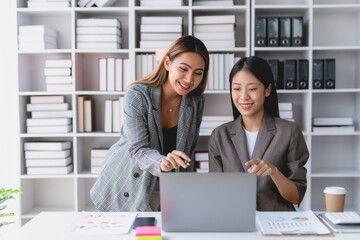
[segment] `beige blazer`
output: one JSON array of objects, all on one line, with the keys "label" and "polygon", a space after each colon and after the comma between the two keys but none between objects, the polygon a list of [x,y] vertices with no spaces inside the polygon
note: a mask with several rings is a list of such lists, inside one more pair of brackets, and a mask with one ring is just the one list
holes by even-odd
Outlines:
[{"label": "beige blazer", "polygon": [[[295,183],[299,193],[300,203],[305,195],[307,185],[306,174],[307,170],[304,166],[310,156],[303,136],[298,124],[283,119],[271,117],[265,114],[263,121],[259,130],[254,149],[251,158],[248,155],[246,136],[241,120],[241,116],[233,121],[222,125],[218,127],[213,131],[209,141],[209,164],[210,172],[247,172],[248,167],[244,164],[251,159],[262,159],[269,162],[276,166],[286,177]],[[293,204],[282,198],[276,186],[270,176],[259,176],[257,179],[257,210],[262,211],[291,211],[295,210]]]}]

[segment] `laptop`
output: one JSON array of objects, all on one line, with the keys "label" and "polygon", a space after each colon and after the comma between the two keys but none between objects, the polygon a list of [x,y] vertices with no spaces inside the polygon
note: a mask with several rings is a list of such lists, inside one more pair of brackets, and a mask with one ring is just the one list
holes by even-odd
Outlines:
[{"label": "laptop", "polygon": [[162,230],[170,232],[244,232],[255,231],[256,191],[257,186],[256,183],[257,179],[255,174],[243,173],[162,173],[160,176],[160,196],[162,223]]}]

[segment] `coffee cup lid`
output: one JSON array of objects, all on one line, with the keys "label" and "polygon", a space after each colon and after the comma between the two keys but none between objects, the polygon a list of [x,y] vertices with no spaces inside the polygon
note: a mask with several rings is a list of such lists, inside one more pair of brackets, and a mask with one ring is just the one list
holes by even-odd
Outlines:
[{"label": "coffee cup lid", "polygon": [[329,194],[339,195],[343,195],[347,193],[346,189],[342,187],[330,186],[331,187],[327,187],[324,189],[324,193]]}]

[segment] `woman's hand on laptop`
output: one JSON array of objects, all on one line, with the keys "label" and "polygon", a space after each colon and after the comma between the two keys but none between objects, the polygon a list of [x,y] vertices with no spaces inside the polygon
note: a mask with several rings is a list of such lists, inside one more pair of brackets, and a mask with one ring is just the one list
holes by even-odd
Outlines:
[{"label": "woman's hand on laptop", "polygon": [[254,173],[258,176],[266,176],[270,175],[270,176],[276,173],[277,169],[274,165],[269,162],[259,159],[253,159],[245,163],[246,166],[250,166],[248,170],[249,173]]},{"label": "woman's hand on laptop", "polygon": [[173,150],[172,152],[167,154],[166,158],[165,158],[161,161],[160,166],[161,171],[166,172],[173,170],[171,169],[176,169],[180,167],[186,168],[190,165],[189,163],[191,160],[185,153],[181,151]]}]

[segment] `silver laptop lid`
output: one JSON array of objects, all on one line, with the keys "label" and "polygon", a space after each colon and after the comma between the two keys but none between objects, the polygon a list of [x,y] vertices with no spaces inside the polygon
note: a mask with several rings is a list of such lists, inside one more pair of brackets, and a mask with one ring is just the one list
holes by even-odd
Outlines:
[{"label": "silver laptop lid", "polygon": [[162,229],[166,231],[183,232],[225,232],[248,231],[255,231],[256,191],[256,174],[240,173],[236,173],[162,173],[160,176],[160,195],[162,222]]}]

